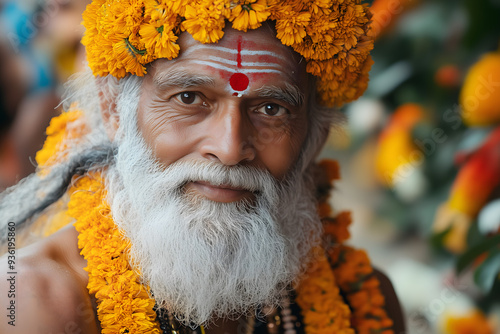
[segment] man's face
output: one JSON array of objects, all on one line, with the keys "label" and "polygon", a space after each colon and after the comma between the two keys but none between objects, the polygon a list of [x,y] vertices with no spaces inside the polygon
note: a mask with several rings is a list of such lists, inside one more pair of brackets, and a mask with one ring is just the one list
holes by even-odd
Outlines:
[{"label": "man's face", "polygon": [[[306,100],[301,97],[306,96],[307,80],[303,63],[299,64],[300,59],[287,47],[283,46],[274,36],[273,30],[266,26],[259,29],[244,33],[226,28],[224,37],[216,44],[201,44],[186,33],[180,35],[181,56],[173,60],[160,59],[154,62],[143,82],[138,112],[138,128],[157,160],[165,166],[182,161],[215,161],[227,166],[246,165],[266,170],[278,180],[282,179],[296,162],[307,132]],[[251,198],[252,194],[246,190],[200,182],[191,182],[186,185],[185,190],[217,202],[232,202]]]},{"label": "man's face", "polygon": [[305,72],[291,51],[277,42],[267,27],[244,34],[230,29],[218,45],[201,45],[185,34],[180,39],[182,54],[176,60],[156,60],[143,82],[133,77],[125,81],[116,103],[120,121],[116,136],[118,145],[115,163],[107,172],[108,199],[114,220],[131,241],[131,262],[141,270],[143,280],[153,291],[157,303],[188,323],[202,324],[218,317],[243,313],[260,304],[273,305],[281,302],[283,290],[297,278],[306,263],[309,250],[318,243],[321,226],[316,213],[311,170],[301,171],[302,160],[299,156],[307,131],[306,102],[301,96],[307,93],[297,86],[307,87]]}]

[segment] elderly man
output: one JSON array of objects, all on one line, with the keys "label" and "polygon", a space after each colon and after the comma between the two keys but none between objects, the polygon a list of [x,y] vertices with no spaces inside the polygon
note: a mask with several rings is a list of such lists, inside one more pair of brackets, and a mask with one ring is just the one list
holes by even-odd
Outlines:
[{"label": "elderly man", "polygon": [[[85,36],[90,72],[81,74],[68,85],[66,112],[52,121],[44,147],[37,156],[38,172],[3,194],[0,215],[7,252],[2,261],[1,293],[9,298],[2,307],[7,315],[0,323],[1,332],[18,333],[392,333],[402,330],[397,301],[389,283],[370,267],[366,254],[342,244],[347,234],[348,215],[332,216],[326,200],[330,181],[336,177],[335,164],[313,162],[324,142],[334,118],[331,107],[357,98],[366,87],[370,65],[369,10],[358,1],[239,1],[95,0],[84,13]],[[71,222],[50,236],[17,250],[21,238],[47,233]]]}]

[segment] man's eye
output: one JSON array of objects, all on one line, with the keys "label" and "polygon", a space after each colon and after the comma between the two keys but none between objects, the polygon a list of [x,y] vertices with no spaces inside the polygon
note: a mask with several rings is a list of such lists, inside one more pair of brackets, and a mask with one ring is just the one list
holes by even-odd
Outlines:
[{"label": "man's eye", "polygon": [[204,103],[201,98],[197,93],[193,92],[183,92],[176,95],[175,98],[182,103],[185,104],[191,105],[192,104],[204,104]]},{"label": "man's eye", "polygon": [[257,112],[263,113],[270,116],[282,116],[288,113],[288,109],[280,105],[273,103],[269,103],[261,106],[256,109]]}]

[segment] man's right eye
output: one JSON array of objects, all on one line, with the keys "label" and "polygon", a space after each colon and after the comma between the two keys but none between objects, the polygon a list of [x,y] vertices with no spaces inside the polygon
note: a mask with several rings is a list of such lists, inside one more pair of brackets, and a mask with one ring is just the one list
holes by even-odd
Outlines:
[{"label": "man's right eye", "polygon": [[183,92],[176,95],[175,98],[180,102],[184,104],[192,105],[193,104],[204,104],[204,103],[201,97],[197,93],[187,91],[189,92]]}]

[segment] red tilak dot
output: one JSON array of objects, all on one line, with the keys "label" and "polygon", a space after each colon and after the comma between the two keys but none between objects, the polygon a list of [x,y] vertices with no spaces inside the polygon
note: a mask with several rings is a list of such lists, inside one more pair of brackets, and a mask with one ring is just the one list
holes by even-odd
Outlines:
[{"label": "red tilak dot", "polygon": [[241,73],[235,73],[231,76],[230,80],[230,84],[233,90],[238,91],[242,91],[246,90],[249,84],[249,79],[245,74]]}]

